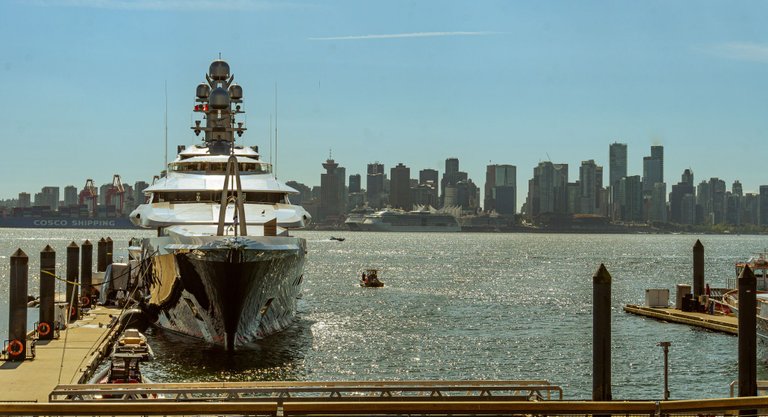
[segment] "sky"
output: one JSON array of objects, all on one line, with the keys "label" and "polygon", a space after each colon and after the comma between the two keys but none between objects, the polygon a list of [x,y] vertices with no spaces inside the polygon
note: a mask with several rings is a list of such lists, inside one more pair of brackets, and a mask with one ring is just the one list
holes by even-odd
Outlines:
[{"label": "sky", "polygon": [[[229,63],[236,82],[243,87],[248,130],[241,143],[260,146],[263,159],[276,161],[277,178],[319,186],[323,162],[331,155],[349,174],[365,174],[368,162],[383,162],[386,172],[400,162],[408,166],[414,179],[422,168],[444,170],[445,158],[459,157],[460,167],[482,190],[488,163],[517,165],[518,206],[523,203],[534,166],[543,161],[569,164],[571,182],[577,180],[580,161],[594,159],[608,179],[608,151],[610,142],[628,143],[628,175],[642,175],[642,157],[650,155],[650,145],[664,145],[666,190],[679,181],[684,168],[693,169],[696,183],[713,177],[742,182],[745,192],[755,192],[768,181],[762,155],[768,135],[768,2],[762,1],[416,1],[84,0],[8,0],[0,2],[0,89],[5,97],[0,113],[4,151],[0,153],[0,199],[15,198],[21,191],[36,193],[44,186],[84,185],[88,177],[103,185],[119,173],[124,182],[149,181],[163,168],[167,101],[168,155],[173,159],[177,145],[199,143],[191,128],[195,88],[219,54]],[[270,120],[277,116],[279,144],[270,146]]]}]

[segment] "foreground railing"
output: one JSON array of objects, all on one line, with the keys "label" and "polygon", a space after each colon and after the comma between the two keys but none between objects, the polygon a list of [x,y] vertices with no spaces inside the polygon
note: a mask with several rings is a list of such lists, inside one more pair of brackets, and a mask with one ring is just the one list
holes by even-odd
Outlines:
[{"label": "foreground railing", "polygon": [[312,415],[335,416],[361,416],[365,415],[388,416],[416,415],[423,416],[451,415],[456,416],[499,416],[503,415],[570,416],[615,415],[634,416],[703,416],[718,415],[765,416],[768,409],[768,398],[760,397],[671,401],[621,401],[603,402],[581,401],[499,401],[480,398],[472,401],[449,401],[441,399],[422,401],[401,400],[397,401],[292,401],[288,400],[258,401],[192,402],[161,401],[24,403],[10,403],[0,404],[0,415],[70,416],[75,415],[105,416],[110,415],[139,415],[150,416],[173,415],[262,416],[308,416]]}]

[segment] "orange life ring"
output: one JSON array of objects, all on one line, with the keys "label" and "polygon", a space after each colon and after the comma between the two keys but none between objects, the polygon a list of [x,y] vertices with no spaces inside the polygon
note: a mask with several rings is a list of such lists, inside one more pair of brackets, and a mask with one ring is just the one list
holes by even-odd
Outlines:
[{"label": "orange life ring", "polygon": [[77,310],[75,306],[71,306],[70,309],[70,318],[75,317],[76,317],[77,313]]},{"label": "orange life ring", "polygon": [[82,296],[80,299],[80,303],[85,307],[89,306],[90,304],[90,298],[86,296]]},{"label": "orange life ring", "polygon": [[42,336],[47,336],[51,331],[51,326],[46,322],[41,322],[38,326],[37,330],[39,335]]},{"label": "orange life ring", "polygon": [[17,340],[19,339],[13,339],[9,344],[7,350],[9,356],[13,357],[17,357],[21,355],[24,351],[24,346],[21,341]]}]

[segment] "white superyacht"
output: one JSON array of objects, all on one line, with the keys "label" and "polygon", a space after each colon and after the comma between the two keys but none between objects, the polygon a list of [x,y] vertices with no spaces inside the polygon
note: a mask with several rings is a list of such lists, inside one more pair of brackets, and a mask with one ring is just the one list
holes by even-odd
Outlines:
[{"label": "white superyacht", "polygon": [[311,216],[300,206],[291,204],[289,198],[296,190],[280,182],[273,176],[271,164],[262,161],[256,147],[237,146],[234,141],[247,129],[238,119],[242,113],[243,89],[234,82],[228,63],[219,59],[211,64],[205,82],[197,86],[194,112],[200,119],[191,127],[196,134],[204,133],[202,142],[188,147],[180,147],[176,159],[168,165],[167,174],[145,190],[147,201],[131,213],[130,218],[135,225],[157,230],[157,237],[142,239],[140,251],[133,251],[149,277],[140,284],[142,310],[160,327],[191,336],[231,350],[247,347],[251,342],[288,327],[293,321],[302,281],[306,250],[306,240],[289,235],[290,230],[302,228],[311,221]]}]

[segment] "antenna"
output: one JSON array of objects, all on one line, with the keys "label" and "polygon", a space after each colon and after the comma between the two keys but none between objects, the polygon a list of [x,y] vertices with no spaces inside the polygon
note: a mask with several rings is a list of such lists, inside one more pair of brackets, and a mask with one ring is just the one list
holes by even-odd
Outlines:
[{"label": "antenna", "polygon": [[275,179],[277,179],[277,171],[276,166],[277,168],[278,154],[278,128],[277,105],[277,82],[275,82],[275,124],[274,129],[275,127],[275,160],[273,168]]},{"label": "antenna", "polygon": [[272,119],[273,115],[271,114],[270,113],[269,124],[268,132],[269,140],[269,160],[270,166],[272,163],[272,143],[273,139],[272,132]]},{"label": "antenna", "polygon": [[167,84],[167,80],[165,80],[165,99],[164,132],[164,151],[165,149],[164,156],[164,161],[163,170],[167,169],[168,161],[168,103]]}]

